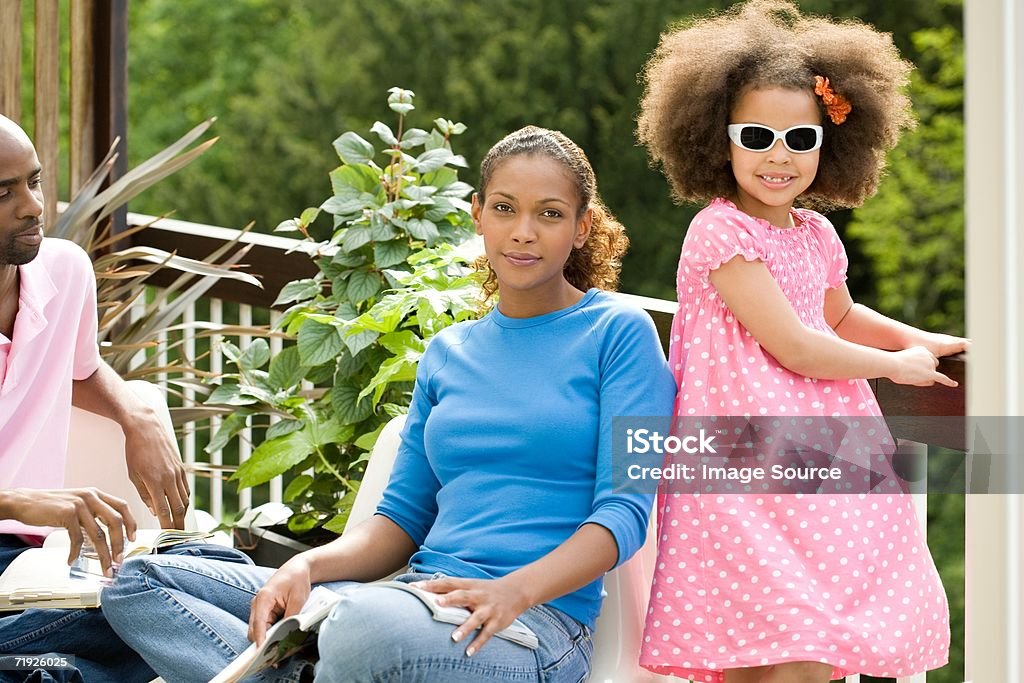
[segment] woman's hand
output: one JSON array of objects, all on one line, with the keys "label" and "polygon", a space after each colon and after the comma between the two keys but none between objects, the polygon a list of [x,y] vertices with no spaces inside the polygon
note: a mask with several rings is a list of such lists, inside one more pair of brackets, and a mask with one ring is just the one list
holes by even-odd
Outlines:
[{"label": "woman's hand", "polygon": [[440,595],[437,602],[443,606],[464,607],[472,612],[464,623],[453,632],[452,639],[458,643],[469,634],[478,629],[479,633],[466,649],[466,655],[471,656],[480,650],[495,634],[508,626],[520,615],[531,606],[529,598],[515,582],[506,577],[502,579],[480,579],[446,578],[413,583],[415,587]]},{"label": "woman's hand", "polygon": [[253,598],[249,622],[248,639],[258,645],[262,645],[269,627],[278,621],[298,613],[309,597],[311,589],[310,566],[303,553],[293,557],[277,570]]},{"label": "woman's hand", "polygon": [[933,353],[923,346],[915,346],[905,350],[894,352],[896,359],[896,369],[888,376],[894,383],[918,386],[929,386],[938,383],[955,388],[959,384],[936,369],[939,363],[937,358]]}]

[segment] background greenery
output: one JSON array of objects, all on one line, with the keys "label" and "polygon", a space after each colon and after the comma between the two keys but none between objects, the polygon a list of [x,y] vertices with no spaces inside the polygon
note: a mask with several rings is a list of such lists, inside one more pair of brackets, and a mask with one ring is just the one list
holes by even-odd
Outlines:
[{"label": "background greenery", "polygon": [[[469,127],[459,144],[472,169],[496,139],[527,122],[561,129],[588,151],[606,201],[629,229],[633,247],[624,264],[623,291],[672,299],[679,244],[695,207],[674,207],[664,178],[648,166],[645,151],[634,143],[634,122],[641,89],[636,76],[665,26],[692,13],[731,4],[723,0],[518,0],[514,2],[467,2],[460,0],[348,0],[344,2],[253,0],[213,3],[198,0],[136,0],[130,4],[129,152],[134,160],[149,156],[200,120],[216,114],[222,141],[204,158],[133,205],[135,210],[157,213],[172,207],[185,219],[232,227],[256,220],[256,231],[267,231],[323,197],[327,171],[335,166],[329,142],[343,130],[365,130],[375,120],[381,88],[398,85],[415,91],[422,115],[464,121]],[[953,332],[962,331],[962,107],[961,0],[805,0],[799,3],[807,11],[861,18],[892,34],[902,52],[919,66],[912,93],[922,125],[892,157],[892,181],[864,209],[863,229],[845,235],[851,258],[851,287],[857,299],[908,320]],[[850,211],[831,216],[842,232],[851,218]]]},{"label": "background greenery", "polygon": [[[178,218],[233,227],[255,220],[261,232],[319,202],[329,188],[327,172],[338,163],[329,143],[343,130],[365,130],[378,117],[380,92],[393,84],[415,90],[420,113],[428,120],[441,115],[469,125],[459,145],[472,170],[493,141],[526,122],[562,129],[590,154],[606,201],[629,229],[633,247],[624,265],[622,290],[671,299],[679,245],[694,208],[673,206],[666,183],[634,141],[634,120],[641,90],[636,76],[663,29],[678,18],[731,3],[721,0],[518,0],[514,2],[468,2],[461,0],[351,0],[334,4],[315,0],[234,0],[226,4],[194,0],[134,0],[130,5],[129,151],[132,163],[146,158],[201,120],[218,115],[221,140],[205,157],[131,204],[133,210],[158,214],[174,208]],[[832,215],[851,256],[850,286],[856,299],[911,323],[954,333],[963,332],[963,169],[961,0],[804,0],[797,3],[806,11],[860,18],[891,33],[904,55],[918,65],[911,92],[921,124],[890,157],[890,171],[877,196],[860,209]],[[963,499],[949,494],[928,499],[932,547],[950,593],[955,661],[928,681],[963,680]]]}]

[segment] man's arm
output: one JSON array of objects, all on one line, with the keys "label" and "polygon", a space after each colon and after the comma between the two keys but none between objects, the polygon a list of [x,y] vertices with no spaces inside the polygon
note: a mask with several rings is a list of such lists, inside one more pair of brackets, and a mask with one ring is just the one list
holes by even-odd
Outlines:
[{"label": "man's arm", "polygon": [[[78,557],[84,538],[89,537],[99,557],[104,572],[108,574],[112,562],[120,562],[126,534],[129,540],[134,540],[136,524],[125,501],[92,488],[55,490],[20,489],[0,490],[0,519],[13,519],[28,525],[62,527],[68,530],[70,541],[69,565]],[[109,543],[101,526],[100,521],[106,526],[110,533]]]},{"label": "man's arm", "polygon": [[109,365],[101,361],[97,370],[87,379],[74,381],[72,405],[106,417],[120,424],[125,436],[126,462],[129,476],[143,500],[164,528],[184,528],[184,520],[189,498],[189,492],[185,471],[175,444],[166,431],[156,412],[133,393],[127,384]]}]

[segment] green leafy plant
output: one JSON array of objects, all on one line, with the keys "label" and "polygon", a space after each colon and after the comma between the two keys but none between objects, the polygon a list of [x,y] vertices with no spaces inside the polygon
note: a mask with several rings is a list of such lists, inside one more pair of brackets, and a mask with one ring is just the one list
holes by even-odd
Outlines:
[{"label": "green leafy plant", "polygon": [[[383,145],[381,149],[353,131],[343,133],[333,144],[342,164],[330,173],[332,195],[319,207],[307,208],[299,217],[282,222],[276,230],[298,232],[310,243],[319,272],[314,277],[293,281],[283,288],[274,305],[289,306],[277,328],[296,340],[273,358],[265,341],[259,338],[243,350],[226,343],[223,351],[237,371],[224,375],[206,404],[233,408],[208,448],[223,448],[255,415],[275,418],[255,425],[266,428],[263,440],[233,476],[241,487],[256,486],[284,473],[292,476],[283,496],[295,511],[288,524],[292,531],[303,532],[320,524],[339,533],[345,523],[366,457],[387,419],[407,409],[417,364],[428,340],[444,327],[479,313],[480,290],[471,265],[478,252],[466,197],[473,189],[457,176],[467,162],[451,150],[451,138],[465,131],[465,125],[438,118],[430,131],[406,127],[406,116],[414,110],[412,91],[391,88],[387,106],[398,115],[396,130],[379,121],[369,129]],[[314,223],[321,214],[331,215],[333,223],[329,238],[318,242]]]}]

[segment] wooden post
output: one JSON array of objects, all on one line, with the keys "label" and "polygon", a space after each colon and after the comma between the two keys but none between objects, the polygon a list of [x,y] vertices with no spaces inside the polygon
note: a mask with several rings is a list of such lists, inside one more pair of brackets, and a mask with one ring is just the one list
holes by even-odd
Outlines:
[{"label": "wooden post", "polygon": [[94,36],[95,0],[71,0],[70,58],[70,96],[69,191],[72,198],[96,167],[98,161],[95,157],[96,139],[96,125],[94,71],[95,55]]},{"label": "wooden post", "polygon": [[57,219],[56,207],[57,202],[59,167],[58,163],[59,141],[60,87],[59,78],[59,35],[60,29],[58,0],[35,0],[35,49],[34,98],[35,128],[33,138],[46,181],[45,190],[44,224],[48,225]]},{"label": "wooden post", "polygon": [[[127,0],[97,0],[94,9],[94,41],[95,51],[94,78],[96,110],[96,130],[94,156],[98,165],[115,139],[120,139],[118,156],[111,174],[111,181],[123,176],[128,170],[127,137],[127,43],[128,39]],[[127,226],[127,207],[122,207],[112,215],[112,235],[124,232]],[[127,247],[126,243],[115,248]]]},{"label": "wooden post", "polygon": [[[127,170],[126,140],[127,124],[127,0],[72,0],[71,9],[72,28],[71,61],[71,102],[70,185],[72,197],[96,168],[115,138],[120,138],[119,155],[112,174],[114,180]],[[115,215],[115,232],[124,230],[125,214],[123,210]]]},{"label": "wooden post", "polygon": [[22,42],[21,37],[22,26],[21,11],[21,0],[0,0],[0,113],[13,120],[20,122],[21,114],[20,91]]}]

